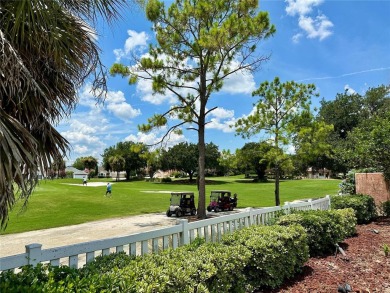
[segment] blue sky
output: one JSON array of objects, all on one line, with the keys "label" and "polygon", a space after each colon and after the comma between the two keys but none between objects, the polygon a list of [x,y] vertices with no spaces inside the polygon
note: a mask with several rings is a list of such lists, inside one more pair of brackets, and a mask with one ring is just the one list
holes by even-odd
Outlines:
[{"label": "blue sky", "polygon": [[[312,104],[318,107],[320,99],[333,100],[337,94],[345,92],[364,94],[368,88],[390,83],[390,0],[379,1],[293,0],[282,1],[262,0],[260,4],[260,9],[269,13],[271,22],[276,26],[276,34],[258,46],[258,52],[271,57],[254,75],[242,74],[234,76],[227,81],[220,92],[212,96],[208,108],[215,106],[220,107],[209,117],[211,122],[206,130],[206,141],[215,143],[221,149],[229,149],[233,151],[250,141],[258,141],[265,138],[260,136],[245,140],[235,134],[234,129],[229,127],[234,121],[250,113],[256,100],[250,93],[266,80],[272,81],[276,75],[283,81],[293,80],[298,82],[315,84],[321,97],[313,99]],[[118,77],[109,77],[107,98],[104,103],[97,104],[95,98],[89,93],[90,85],[86,84],[79,91],[80,100],[70,119],[61,121],[57,128],[63,136],[69,140],[72,150],[67,161],[71,165],[76,158],[83,156],[95,156],[101,164],[101,155],[106,148],[119,142],[128,140],[150,144],[160,139],[164,133],[164,129],[147,134],[139,133],[137,125],[144,123],[155,113],[164,113],[174,101],[174,97],[168,95],[164,97],[151,95],[150,85],[146,83],[130,86],[125,79]],[[126,64],[130,64],[129,54],[145,54],[148,44],[155,41],[151,23],[147,21],[142,10],[132,8],[123,12],[123,19],[111,25],[99,24],[97,29],[102,61],[109,68],[117,61]],[[182,136],[172,135],[166,146],[171,146],[182,141],[197,142],[197,132],[189,131]]]}]

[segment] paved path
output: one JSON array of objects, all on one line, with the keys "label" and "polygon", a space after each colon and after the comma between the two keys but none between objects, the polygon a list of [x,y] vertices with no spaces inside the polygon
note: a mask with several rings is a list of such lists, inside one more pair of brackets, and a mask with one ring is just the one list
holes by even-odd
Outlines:
[{"label": "paved path", "polygon": [[38,243],[42,244],[42,249],[46,249],[56,247],[102,239],[129,235],[141,232],[153,230],[169,226],[175,225],[177,221],[176,217],[169,218],[162,212],[157,214],[150,214],[97,221],[76,225],[20,233],[0,235],[0,257],[23,253],[25,252],[25,245],[33,243]]}]

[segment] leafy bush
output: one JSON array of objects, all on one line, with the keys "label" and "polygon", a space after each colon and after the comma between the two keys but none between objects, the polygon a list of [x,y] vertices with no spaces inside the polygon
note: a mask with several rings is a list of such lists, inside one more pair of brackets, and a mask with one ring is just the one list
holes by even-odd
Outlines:
[{"label": "leafy bush", "polygon": [[20,273],[16,274],[11,271],[5,271],[0,274],[0,292],[41,292],[43,288],[43,284],[48,281],[48,277],[46,273],[46,267],[39,263],[36,267],[32,267],[31,265],[22,267]]},{"label": "leafy bush", "polygon": [[340,223],[343,230],[343,238],[347,238],[355,235],[356,233],[357,218],[356,218],[354,210],[351,208],[344,208],[346,209],[331,210],[327,211],[332,215],[335,213],[341,215],[341,223]]},{"label": "leafy bush", "polygon": [[352,170],[347,173],[346,177],[339,185],[340,190],[339,191],[340,194],[354,194],[356,193],[355,182],[355,175],[356,171],[354,170]]},{"label": "leafy bush", "polygon": [[93,274],[100,274],[108,272],[115,268],[119,268],[120,269],[125,267],[131,263],[136,257],[131,255],[128,255],[124,252],[118,252],[120,253],[115,253],[104,256],[99,256],[95,258],[95,260],[87,264],[82,268],[80,270],[80,275],[87,276]]},{"label": "leafy bush", "polygon": [[376,205],[374,200],[371,196],[367,195],[359,194],[354,195],[340,196],[331,196],[331,209],[338,209],[351,208],[355,211],[355,215],[357,219],[357,223],[360,224],[369,223],[377,217]]},{"label": "leafy bush", "polygon": [[386,217],[390,217],[390,200],[388,201],[382,202],[380,206],[381,214]]},{"label": "leafy bush", "polygon": [[[177,249],[165,251],[159,255],[150,255],[146,257],[146,262],[143,260],[137,267],[136,275],[142,278],[142,281],[136,280],[137,285],[136,292],[179,292],[245,292],[244,290],[246,281],[243,270],[250,256],[250,252],[244,247],[235,247],[214,243],[199,246],[199,248],[194,250],[190,247],[181,247]],[[158,271],[158,275],[153,274]]]},{"label": "leafy bush", "polygon": [[222,243],[236,248],[242,246],[246,247],[251,253],[251,257],[245,268],[245,273],[249,287],[246,289],[251,289],[259,287],[267,287],[276,288],[282,284],[285,279],[292,277],[301,270],[302,266],[308,259],[307,235],[301,226],[296,225],[291,227],[273,226],[254,226],[237,231],[234,233],[223,237]]},{"label": "leafy bush", "polygon": [[172,179],[169,177],[165,177],[161,179],[162,184],[163,183],[167,183],[172,182]]},{"label": "leafy bush", "polygon": [[307,233],[308,242],[310,254],[312,256],[324,255],[334,250],[335,244],[342,241],[347,237],[352,235],[357,232],[354,228],[356,224],[356,220],[352,209],[348,210],[338,211],[323,211],[319,210],[313,211],[302,211],[292,214],[283,216],[277,220],[277,224],[284,226],[294,225],[298,224],[304,227],[304,228]]},{"label": "leafy bush", "polygon": [[356,194],[355,177],[355,173],[370,173],[377,172],[379,171],[375,168],[365,168],[361,169],[355,169],[351,170],[347,173],[346,177],[339,185],[340,188],[339,193],[342,194]]}]

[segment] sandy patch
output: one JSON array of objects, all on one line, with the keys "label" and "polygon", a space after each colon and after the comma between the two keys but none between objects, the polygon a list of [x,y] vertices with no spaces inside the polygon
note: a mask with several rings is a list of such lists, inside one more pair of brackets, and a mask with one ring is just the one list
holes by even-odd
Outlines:
[{"label": "sandy patch", "polygon": [[[107,184],[107,182],[88,182],[86,186],[89,187],[97,187],[106,186]],[[83,186],[82,182],[81,184],[65,183],[61,183],[61,184],[77,186]],[[112,184],[115,184],[113,183],[109,182]]]},{"label": "sandy patch", "polygon": [[149,191],[145,190],[147,191],[142,191],[140,192],[147,193],[164,193],[169,194],[174,191]]}]

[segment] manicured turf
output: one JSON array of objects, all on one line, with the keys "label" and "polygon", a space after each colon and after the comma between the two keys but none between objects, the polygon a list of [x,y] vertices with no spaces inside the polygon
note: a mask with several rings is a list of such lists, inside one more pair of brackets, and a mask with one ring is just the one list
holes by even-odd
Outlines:
[{"label": "manicured turf", "polygon": [[[96,220],[134,215],[148,213],[165,212],[169,206],[169,191],[195,191],[197,204],[197,188],[195,184],[165,183],[157,183],[141,181],[121,182],[113,182],[112,198],[105,198],[105,186],[96,187],[90,186],[82,186],[82,179],[59,179],[57,180],[42,180],[30,199],[26,210],[20,214],[21,205],[17,205],[11,213],[8,227],[0,234],[6,234],[77,224]],[[241,176],[227,177],[207,178],[211,181],[206,187],[208,205],[210,190],[229,190],[238,194],[238,208],[274,206],[274,183],[253,183],[243,179],[242,175]],[[281,203],[298,199],[315,198],[322,197],[328,194],[336,194],[340,180],[325,180],[307,179],[305,180],[290,180],[282,181],[280,187],[280,195]],[[88,182],[105,182],[110,181],[105,179],[94,179]]]}]

